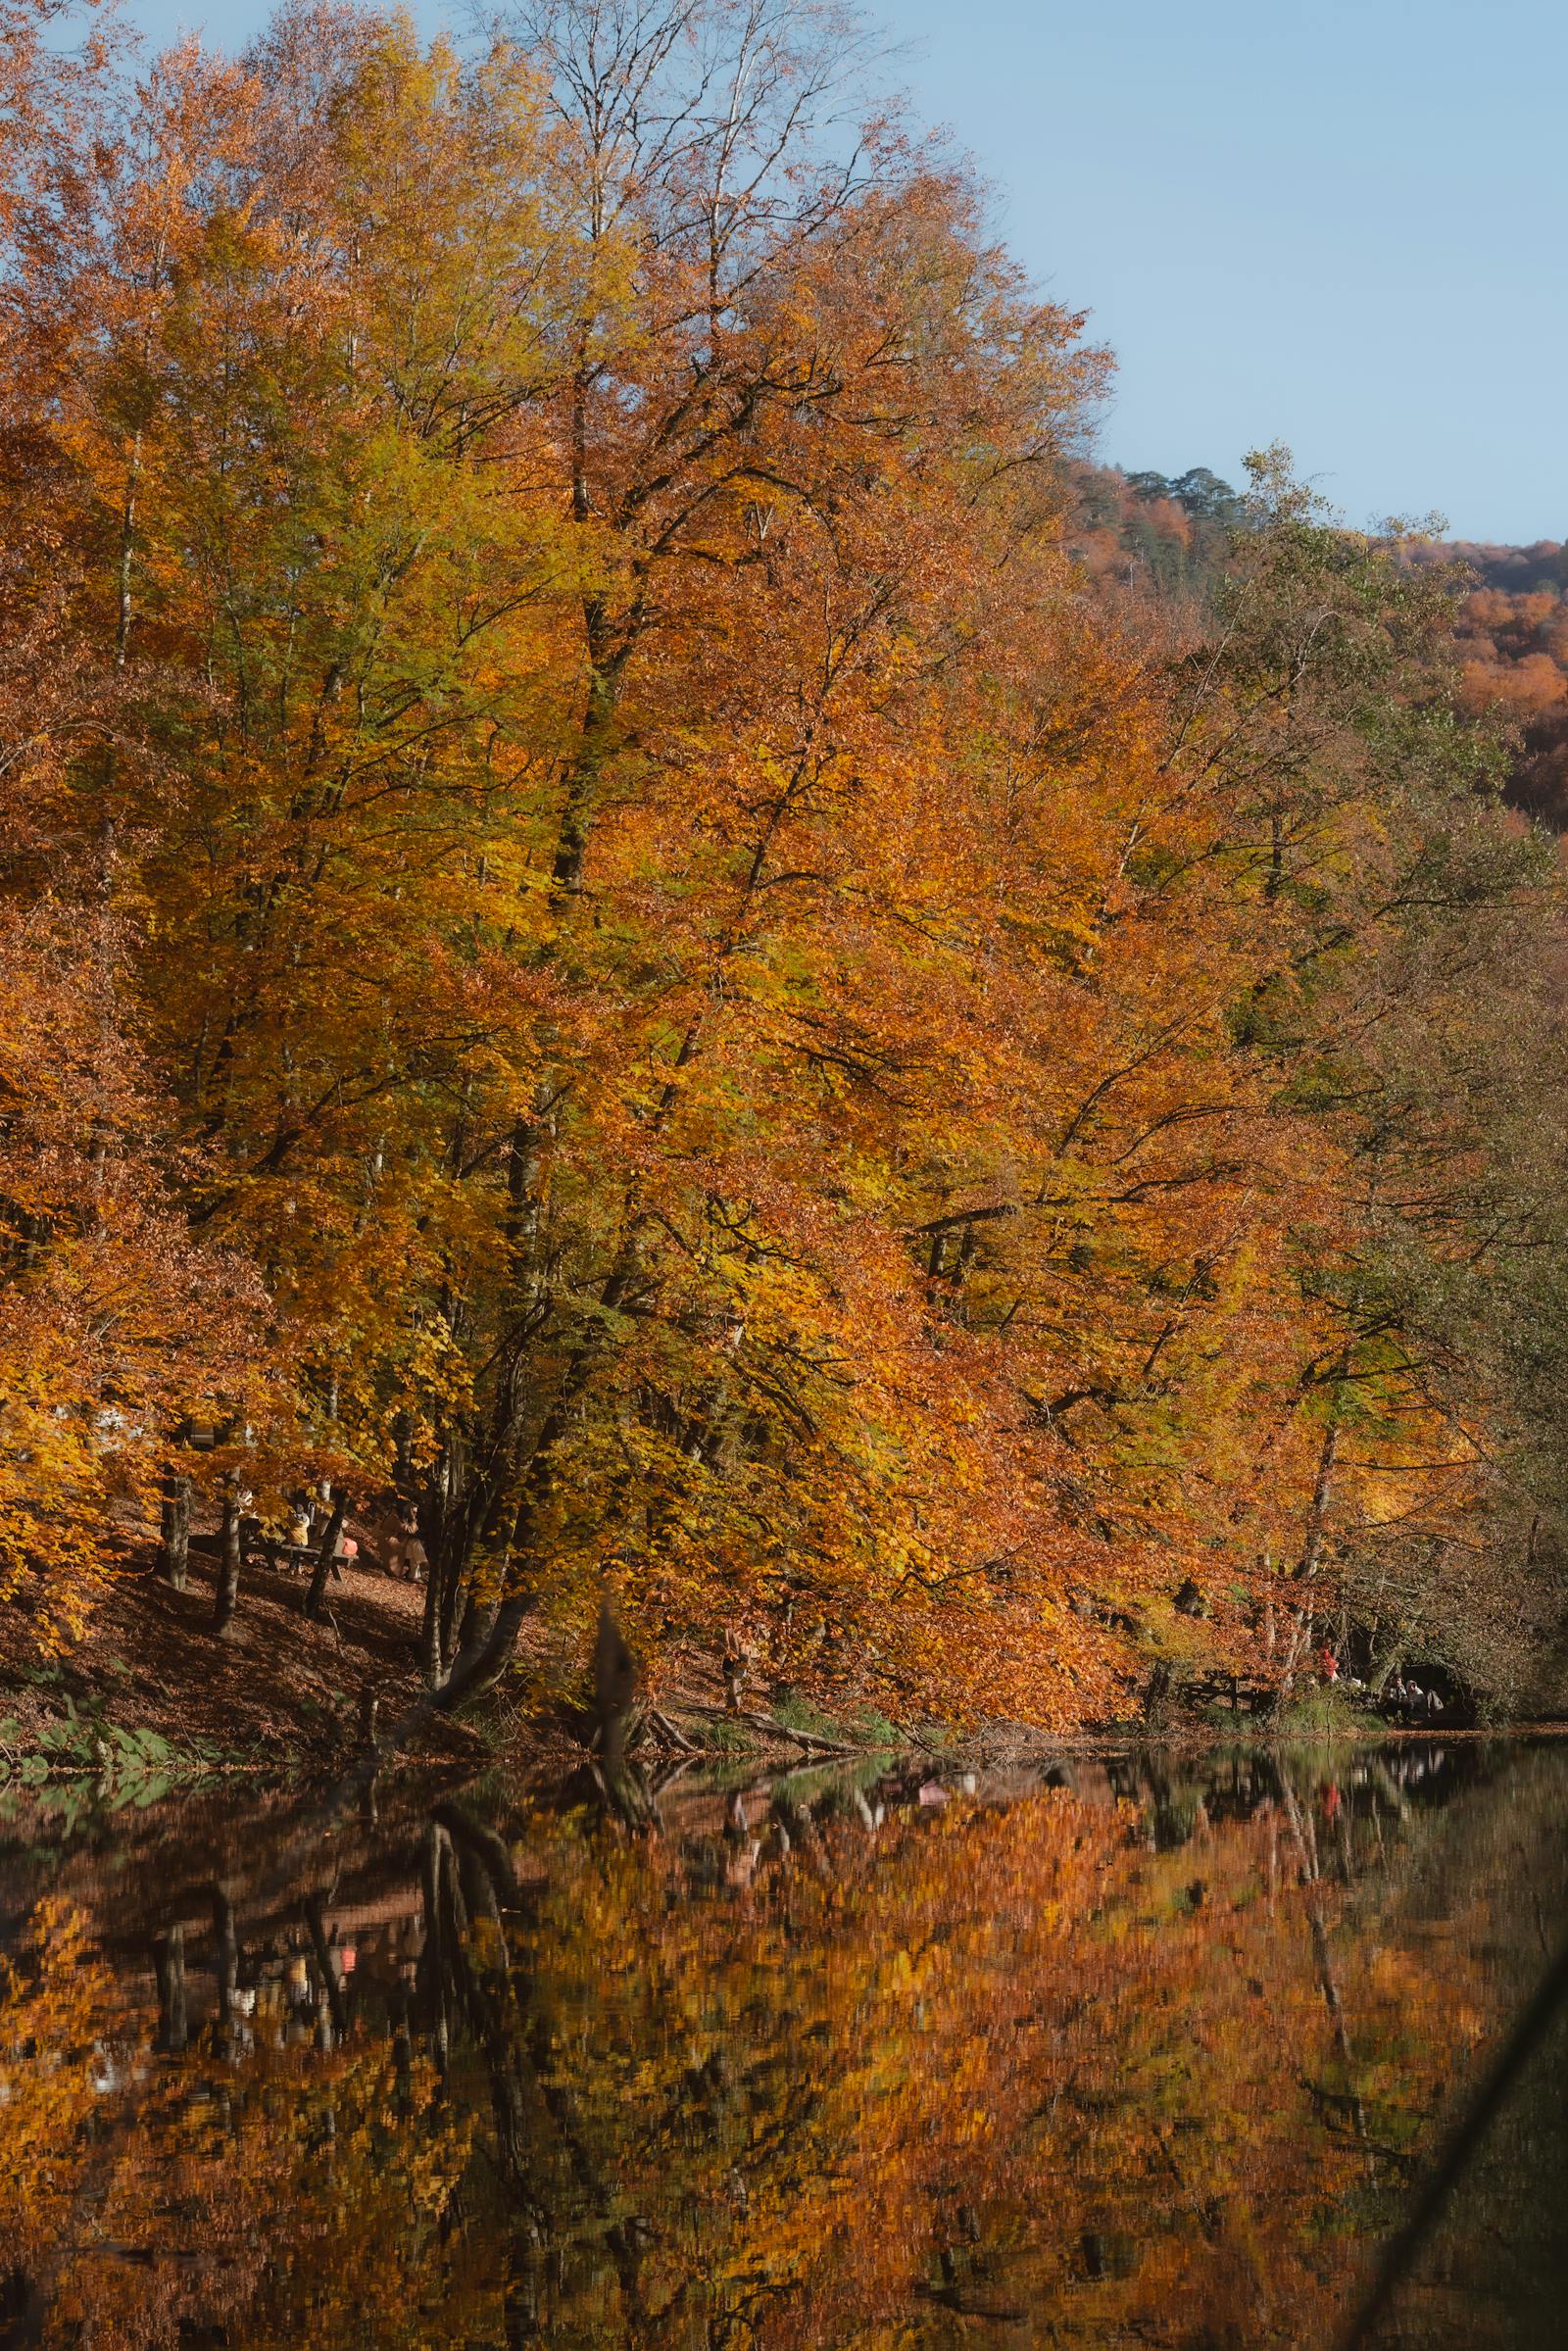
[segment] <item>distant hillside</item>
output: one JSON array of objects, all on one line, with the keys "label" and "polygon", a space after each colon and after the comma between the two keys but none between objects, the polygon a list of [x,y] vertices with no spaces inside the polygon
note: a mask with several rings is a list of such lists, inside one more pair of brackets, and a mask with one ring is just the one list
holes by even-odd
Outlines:
[{"label": "distant hillside", "polygon": [[[1462,562],[1474,573],[1477,584],[1460,609],[1458,638],[1464,706],[1472,710],[1494,710],[1518,731],[1518,748],[1508,793],[1516,807],[1568,833],[1568,550],[1559,542],[1544,540],[1523,547],[1465,542],[1435,543],[1411,551],[1414,562]],[[1201,465],[1176,477],[1087,465],[1074,469],[1079,504],[1074,545],[1088,573],[1108,587],[1206,606],[1226,568],[1231,534],[1247,525],[1246,502],[1234,487]]]},{"label": "distant hillside", "polygon": [[1100,581],[1169,598],[1206,603],[1227,563],[1231,534],[1247,525],[1247,509],[1241,494],[1207,468],[1199,465],[1172,479],[1153,471],[1129,472],[1082,464],[1072,470],[1079,500],[1074,547],[1089,575]]},{"label": "distant hillside", "polygon": [[1459,629],[1464,699],[1468,709],[1494,709],[1519,729],[1519,746],[1509,795],[1520,808],[1562,831],[1568,831],[1568,556],[1561,542],[1541,541],[1525,548],[1455,542],[1432,554],[1462,559],[1476,575],[1478,584],[1461,609]]}]

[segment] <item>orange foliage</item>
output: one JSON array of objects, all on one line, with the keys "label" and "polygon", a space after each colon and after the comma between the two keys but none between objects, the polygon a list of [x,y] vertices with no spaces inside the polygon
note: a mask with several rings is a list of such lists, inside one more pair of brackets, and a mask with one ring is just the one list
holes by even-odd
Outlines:
[{"label": "orange foliage", "polygon": [[[1476,792],[1486,754],[1451,728],[1446,598],[1263,485],[1239,623],[1200,654],[1200,597],[1153,662],[1073,554],[1071,455],[1108,364],[990,241],[968,177],[883,121],[836,152],[832,64],[811,12],[715,5],[706,79],[677,105],[682,8],[646,90],[569,0],[524,44],[468,58],[369,12],[287,9],[238,67],[183,43],[129,89],[94,55],[51,123],[26,118],[8,207],[7,593],[30,621],[3,728],[23,852],[5,873],[22,1050],[66,1060],[116,1111],[36,1102],[75,1151],[50,1199],[13,1182],[20,1366],[38,1403],[10,1445],[9,1579],[77,1622],[102,1549],[108,1496],[82,1434],[101,1400],[145,1494],[188,1414],[252,1427],[267,1499],[306,1463],[419,1509],[431,1558],[425,1666],[450,1702],[502,1670],[530,1609],[580,1635],[611,1583],[643,1650],[747,1631],[776,1671],[838,1692],[1070,1722],[1116,1705],[1145,1661],[1110,1621],[1131,1602],[1168,1644],[1179,1589],[1204,1595],[1214,1656],[1289,1673],[1271,1635],[1281,1563],[1317,1573],[1324,1431],[1357,1409],[1404,1444],[1447,1540],[1452,1413],[1346,1315],[1378,1218],[1361,1181],[1381,1006],[1430,906],[1450,910],[1450,962],[1530,879]],[[1237,501],[1201,472],[1143,487],[1163,540],[1211,564]],[[1486,1142],[1436,1119],[1411,1147],[1475,1179]],[[36,1330],[69,1292],[95,1335],[68,1361]],[[63,1406],[71,1458],[47,1469],[37,1417]],[[1433,857],[1466,866],[1433,897]]]},{"label": "orange foliage", "polygon": [[1568,812],[1568,612],[1563,550],[1556,542],[1542,542],[1533,547],[1516,549],[1465,544],[1429,553],[1459,558],[1482,583],[1465,597],[1458,615],[1459,650],[1463,659],[1464,699],[1469,709],[1493,710],[1516,730],[1510,793],[1520,807],[1561,831]]}]

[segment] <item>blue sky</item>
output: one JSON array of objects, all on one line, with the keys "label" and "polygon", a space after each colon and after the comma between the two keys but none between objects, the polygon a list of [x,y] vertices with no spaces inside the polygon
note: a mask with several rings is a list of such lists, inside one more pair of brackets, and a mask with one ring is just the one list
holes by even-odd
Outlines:
[{"label": "blue sky", "polygon": [[[1101,435],[1103,456],[1174,473],[1199,463],[1236,478],[1244,449],[1276,438],[1353,522],[1440,508],[1460,536],[1514,541],[1568,537],[1568,7],[1551,0],[883,0],[872,11],[906,48],[891,69],[924,119],[947,126],[992,184],[1000,229],[1046,291],[1093,314],[1093,331],[1118,353],[1119,383]],[[131,0],[131,13],[155,39],[192,24],[232,45],[267,15],[257,0]],[[442,11],[429,0],[416,12],[433,26]]]}]

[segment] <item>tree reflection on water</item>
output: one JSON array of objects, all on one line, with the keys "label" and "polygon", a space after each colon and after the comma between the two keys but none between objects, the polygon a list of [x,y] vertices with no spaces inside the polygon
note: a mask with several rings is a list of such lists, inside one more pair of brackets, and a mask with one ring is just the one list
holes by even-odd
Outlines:
[{"label": "tree reflection on water", "polygon": [[[1562,1816],[1568,1750],[1405,1744],[1378,1750],[1118,1756],[973,1784],[913,1771],[800,1775],[757,1787],[588,1785],[523,1800],[492,1782],[422,1809],[405,1792],[356,1826],[223,1820],[199,1805],[62,1856],[18,1837],[0,1859],[0,1904],[13,1956],[1,1984],[0,2343],[221,2346],[725,2346],[1320,2345],[1342,2328],[1451,2117],[1542,1976],[1568,1918]],[[1474,2154],[1375,2339],[1412,2344],[1545,2344],[1561,2308],[1560,2200],[1565,2165],[1558,2033]]]}]

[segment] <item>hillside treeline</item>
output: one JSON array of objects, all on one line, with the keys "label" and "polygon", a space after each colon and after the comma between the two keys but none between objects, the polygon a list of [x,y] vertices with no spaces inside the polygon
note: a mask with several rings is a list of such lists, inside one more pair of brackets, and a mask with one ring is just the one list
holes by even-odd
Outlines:
[{"label": "hillside treeline", "polygon": [[1473,585],[1460,610],[1458,628],[1462,672],[1461,706],[1468,711],[1487,714],[1508,727],[1513,745],[1508,797],[1522,809],[1559,834],[1568,829],[1568,562],[1559,543],[1543,542],[1525,549],[1456,544],[1450,552],[1472,572]]},{"label": "hillside treeline", "polygon": [[1073,551],[1091,580],[1130,602],[1195,605],[1207,613],[1229,565],[1234,538],[1255,522],[1245,498],[1208,468],[1199,465],[1172,479],[1151,470],[1129,472],[1078,460],[1065,468],[1074,493]]},{"label": "hillside treeline", "polygon": [[967,172],[862,98],[858,30],[806,0],[546,1],[465,53],[362,8],[289,8],[238,65],[187,43],[156,61],[62,46],[50,0],[4,0],[7,139],[0,162],[0,1594],[29,1641],[69,1641],[147,1528],[247,1486],[266,1514],[304,1477],[417,1513],[431,1562],[422,1654],[449,1703],[503,1672],[530,1616],[579,1641],[608,1590],[654,1675],[682,1644],[746,1643],[771,1676],[886,1705],[1076,1722],[1127,1707],[1156,1657],[1189,1647],[1279,1681],[1351,1631],[1373,1664],[1439,1655],[1497,1697],[1528,1690],[1557,1632],[1568,1365],[1556,862],[1498,804],[1505,750],[1460,670],[1463,583],[1323,516],[1276,456],[1259,459],[1244,513],[1200,517],[1224,559],[1215,592],[1160,618],[1083,558],[1076,484],[1107,361],[993,242]]},{"label": "hillside treeline", "polygon": [[[1561,543],[1547,540],[1517,547],[1411,535],[1401,543],[1405,561],[1441,568],[1465,587],[1454,618],[1463,712],[1492,719],[1510,748],[1505,795],[1513,806],[1558,834],[1568,828],[1568,558]],[[1079,462],[1068,468],[1076,488],[1075,551],[1092,578],[1133,600],[1211,611],[1236,533],[1251,526],[1245,500],[1206,467],[1197,466],[1174,478]]]}]

